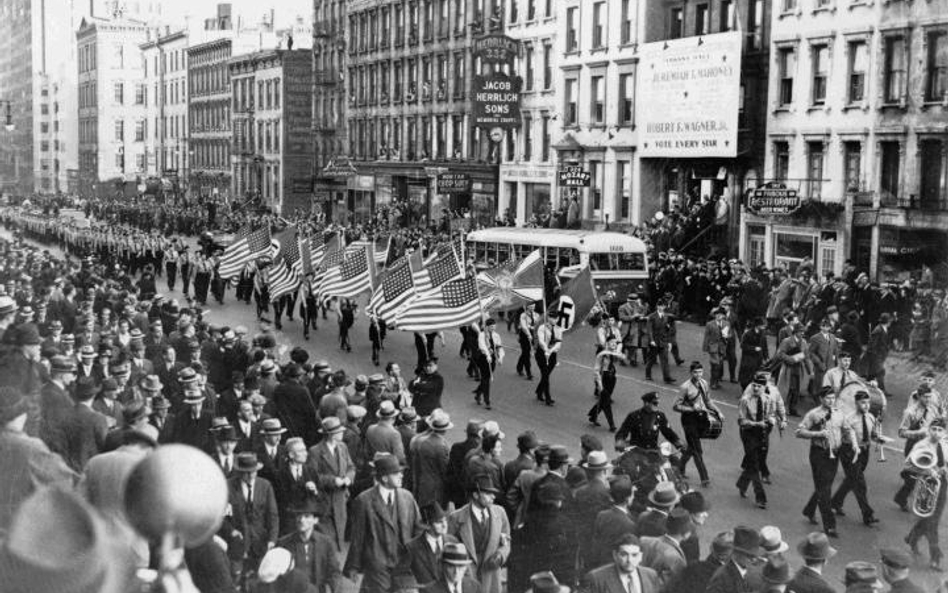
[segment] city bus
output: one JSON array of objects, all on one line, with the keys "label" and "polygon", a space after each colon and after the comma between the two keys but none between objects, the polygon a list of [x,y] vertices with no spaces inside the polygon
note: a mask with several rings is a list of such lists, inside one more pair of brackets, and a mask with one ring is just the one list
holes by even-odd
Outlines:
[{"label": "city bus", "polygon": [[576,276],[584,266],[589,265],[600,298],[610,301],[611,309],[625,301],[629,293],[646,293],[649,273],[645,243],[639,239],[623,233],[539,228],[495,227],[470,232],[467,237],[467,253],[474,258],[475,267],[479,270],[502,264],[510,259],[521,259],[536,249],[540,249],[548,267],[554,267],[561,282]]}]

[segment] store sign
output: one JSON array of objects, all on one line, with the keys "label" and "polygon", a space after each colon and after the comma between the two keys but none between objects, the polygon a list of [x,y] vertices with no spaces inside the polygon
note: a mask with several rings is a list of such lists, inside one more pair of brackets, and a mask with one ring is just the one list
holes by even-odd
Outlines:
[{"label": "store sign", "polygon": [[478,38],[473,41],[473,53],[475,58],[479,58],[486,62],[509,62],[520,55],[520,41],[507,36],[499,34],[492,34]]},{"label": "store sign", "polygon": [[350,178],[358,173],[350,158],[346,156],[340,156],[330,159],[323,171],[323,175],[327,177],[340,178]]},{"label": "store sign", "polygon": [[560,187],[589,187],[591,183],[591,176],[589,172],[580,167],[572,166],[559,171],[558,179]]},{"label": "store sign", "polygon": [[519,128],[521,121],[520,104],[522,79],[518,77],[510,77],[503,74],[493,74],[486,76],[473,76],[473,107],[474,125],[478,127],[489,128],[497,127],[506,129]]},{"label": "store sign", "polygon": [[445,173],[437,176],[437,192],[442,194],[465,193],[470,192],[472,187],[472,181],[470,175],[465,173]]},{"label": "store sign", "polygon": [[748,209],[757,214],[768,215],[787,215],[798,209],[801,204],[801,198],[796,189],[787,188],[783,183],[772,182],[750,191],[747,196],[746,205]]},{"label": "store sign", "polygon": [[637,80],[638,84],[636,104],[640,155],[647,158],[708,157],[735,157],[737,152],[738,113],[741,100],[741,32],[728,32],[651,43],[641,46]]}]

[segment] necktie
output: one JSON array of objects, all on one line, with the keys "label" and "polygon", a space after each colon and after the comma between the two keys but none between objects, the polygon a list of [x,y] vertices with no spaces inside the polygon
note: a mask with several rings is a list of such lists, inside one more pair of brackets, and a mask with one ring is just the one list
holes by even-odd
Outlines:
[{"label": "necktie", "polygon": [[631,574],[628,574],[626,580],[626,585],[627,593],[637,593],[635,584]]},{"label": "necktie", "polygon": [[436,540],[435,550],[435,554],[437,558],[440,558],[442,554],[442,542],[440,538]]},{"label": "necktie", "polygon": [[763,399],[759,395],[756,399],[756,421],[761,422],[763,419]]},{"label": "necktie", "polygon": [[246,488],[247,496],[247,502],[248,506],[251,506],[253,497],[252,495],[253,491],[252,492],[252,487],[249,483]]},{"label": "necktie", "polygon": [[862,443],[867,445],[869,442],[869,431],[866,413],[861,413],[862,433]]},{"label": "necktie", "polygon": [[224,470],[225,474],[229,474],[231,470],[231,465],[230,458],[228,457],[224,459]]}]

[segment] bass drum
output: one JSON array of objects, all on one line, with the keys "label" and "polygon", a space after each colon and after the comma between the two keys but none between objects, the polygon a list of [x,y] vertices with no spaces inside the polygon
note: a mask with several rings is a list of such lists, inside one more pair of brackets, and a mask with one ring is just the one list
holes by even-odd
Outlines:
[{"label": "bass drum", "polygon": [[861,379],[850,382],[843,386],[837,399],[837,408],[847,417],[856,412],[855,395],[858,392],[864,390],[868,392],[870,397],[870,413],[880,420],[884,415],[887,404],[887,399],[885,393],[877,387]]},{"label": "bass drum", "polygon": [[701,431],[698,437],[704,440],[715,440],[721,435],[723,428],[723,423],[719,417],[716,414],[704,412],[703,415]]}]

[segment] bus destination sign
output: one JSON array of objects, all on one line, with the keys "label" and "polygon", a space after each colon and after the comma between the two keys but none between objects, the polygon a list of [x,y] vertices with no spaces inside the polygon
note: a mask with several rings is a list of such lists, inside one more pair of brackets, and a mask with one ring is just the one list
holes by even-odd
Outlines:
[{"label": "bus destination sign", "polygon": [[787,215],[798,209],[801,204],[801,197],[796,189],[788,188],[782,183],[771,182],[750,192],[747,202],[748,209],[757,214],[768,215]]}]

